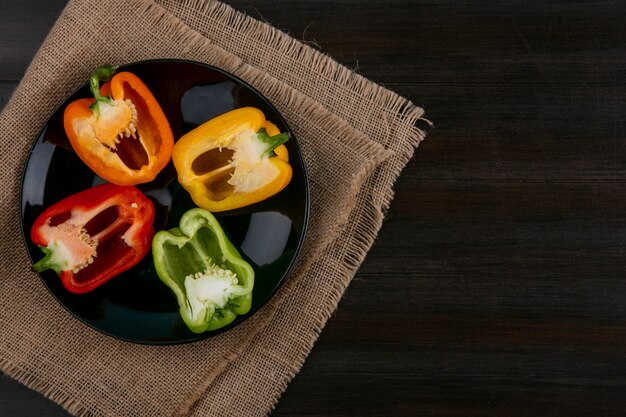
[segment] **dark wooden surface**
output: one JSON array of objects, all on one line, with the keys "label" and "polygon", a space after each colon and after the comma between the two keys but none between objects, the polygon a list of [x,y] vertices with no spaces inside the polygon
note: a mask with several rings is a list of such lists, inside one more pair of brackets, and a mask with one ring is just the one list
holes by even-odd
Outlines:
[{"label": "dark wooden surface", "polygon": [[[626,113],[626,3],[621,1],[553,2],[439,1],[228,1],[254,17],[262,17],[298,38],[316,43],[341,62],[423,106],[435,126],[398,181],[394,201],[376,243],[299,374],[290,385],[275,411],[276,416],[368,415],[387,416],[626,416],[626,146],[624,125]],[[66,1],[62,0],[5,0],[0,3],[0,103],[4,104]],[[0,416],[66,416],[61,408],[5,377],[0,377]]]}]

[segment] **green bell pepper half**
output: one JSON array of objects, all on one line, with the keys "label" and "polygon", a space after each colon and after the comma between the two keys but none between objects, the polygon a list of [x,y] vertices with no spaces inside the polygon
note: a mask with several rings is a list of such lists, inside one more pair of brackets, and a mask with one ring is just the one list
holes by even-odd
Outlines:
[{"label": "green bell pepper half", "polygon": [[152,242],[152,248],[155,268],[159,277],[175,294],[180,310],[181,317],[192,332],[197,333],[219,329],[231,323],[239,315],[245,314],[250,310],[254,280],[254,270],[242,257],[229,240],[215,217],[206,210],[195,208],[183,214],[178,228],[156,233]]}]

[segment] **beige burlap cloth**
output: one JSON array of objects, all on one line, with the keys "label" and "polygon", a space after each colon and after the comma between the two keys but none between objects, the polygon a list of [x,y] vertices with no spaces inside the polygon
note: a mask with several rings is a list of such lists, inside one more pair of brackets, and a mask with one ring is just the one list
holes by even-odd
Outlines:
[{"label": "beige burlap cloth", "polygon": [[[1,191],[0,216],[2,224],[0,246],[4,272],[0,280],[0,363],[2,371],[62,405],[76,416],[227,416],[262,415],[270,412],[292,377],[296,374],[374,240],[392,196],[392,185],[423,136],[415,124],[423,112],[406,100],[357,75],[326,56],[275,29],[212,0],[134,0],[77,0],[69,3],[33,61],[0,118]],[[299,139],[310,177],[311,213],[308,237],[296,268],[276,296],[252,318],[232,330],[201,342],[177,346],[148,346],[131,344],[102,335],[75,319],[54,300],[30,269],[26,250],[21,241],[18,202],[20,176],[33,140],[52,110],[85,80],[91,70],[104,62],[120,64],[151,58],[183,58],[212,64],[238,75],[264,93],[281,111]]]}]

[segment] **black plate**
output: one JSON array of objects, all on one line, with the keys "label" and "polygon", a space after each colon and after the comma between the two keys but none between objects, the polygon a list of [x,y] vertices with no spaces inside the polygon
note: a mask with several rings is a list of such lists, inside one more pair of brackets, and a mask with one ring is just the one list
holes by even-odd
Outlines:
[{"label": "black plate", "polygon": [[[111,336],[132,342],[152,344],[171,344],[188,342],[206,338],[233,327],[252,315],[274,294],[293,266],[304,239],[309,211],[308,181],[302,157],[295,138],[281,115],[272,104],[257,91],[243,81],[224,71],[199,63],[177,60],[158,60],[130,64],[120,68],[134,73],[144,81],[159,102],[169,121],[176,139],[205,121],[230,110],[246,106],[258,107],[282,131],[290,131],[292,138],[287,144],[294,177],[286,189],[263,202],[233,211],[215,214],[229,238],[256,271],[252,308],[248,314],[237,318],[232,324],[217,331],[198,334],[190,332],[180,317],[175,296],[160,280],[155,271],[150,253],[139,264],[93,291],[83,295],[74,295],[65,290],[56,274],[50,270],[40,274],[42,281],[57,300],[75,316],[95,329]],[[74,99],[91,96],[86,84],[67,99],[52,115],[35,141],[24,171],[21,192],[21,216],[26,245],[33,262],[43,257],[39,248],[29,240],[30,230],[37,216],[47,207],[67,196],[105,182],[91,171],[74,153],[63,130],[63,110]],[[154,202],[155,209],[155,231],[177,227],[182,213],[195,206],[188,194],[178,182],[172,162],[153,181],[137,187]]]}]

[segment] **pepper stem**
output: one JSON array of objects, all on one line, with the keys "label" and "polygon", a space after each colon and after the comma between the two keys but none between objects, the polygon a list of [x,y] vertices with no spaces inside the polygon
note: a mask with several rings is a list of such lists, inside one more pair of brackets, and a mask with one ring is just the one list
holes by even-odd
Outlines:
[{"label": "pepper stem", "polygon": [[54,252],[45,247],[40,246],[40,248],[44,254],[44,258],[43,258],[33,265],[33,270],[37,272],[42,272],[48,269],[53,269],[57,273],[61,273],[61,268],[52,258]]},{"label": "pepper stem", "polygon": [[106,82],[111,80],[117,69],[117,66],[107,65],[103,65],[92,72],[89,82],[91,91],[96,100],[89,108],[99,117],[99,103],[105,103],[111,105],[113,104],[112,96],[102,96],[100,93],[100,82],[102,81]]},{"label": "pepper stem", "polygon": [[269,157],[274,155],[274,150],[279,146],[287,142],[290,138],[290,134],[287,132],[280,133],[276,135],[270,137],[267,133],[266,128],[261,128],[257,134],[258,139],[262,142],[268,145],[268,148],[264,154]]}]

